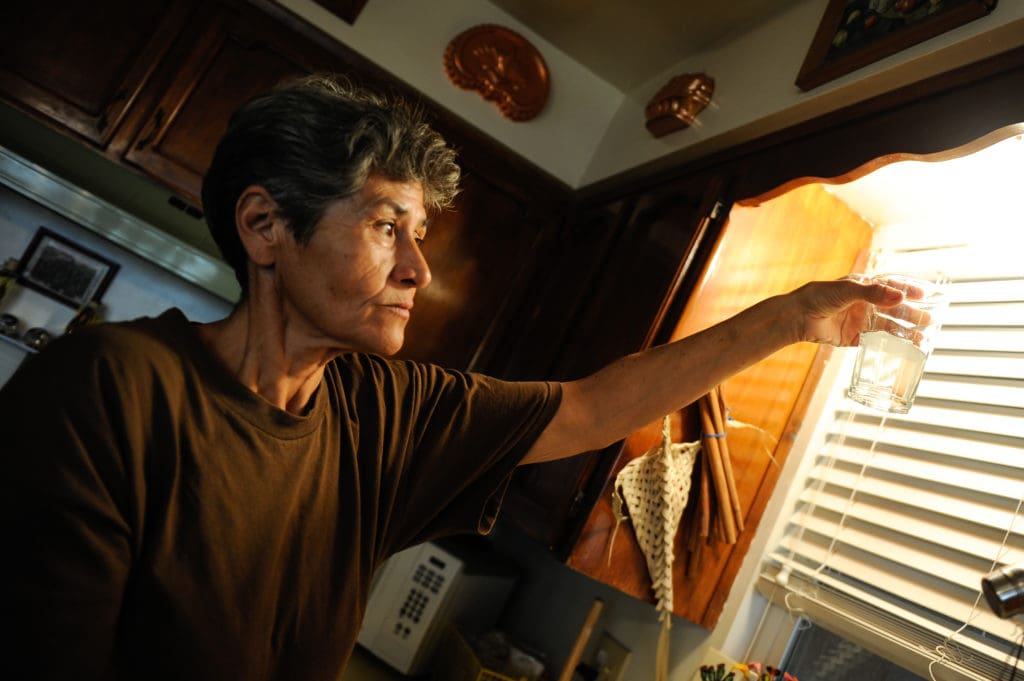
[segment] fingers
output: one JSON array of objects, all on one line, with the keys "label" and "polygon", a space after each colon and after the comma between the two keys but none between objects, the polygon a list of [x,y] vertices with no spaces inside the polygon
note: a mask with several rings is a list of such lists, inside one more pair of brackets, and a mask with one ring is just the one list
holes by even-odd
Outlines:
[{"label": "fingers", "polygon": [[852,290],[852,295],[880,307],[890,307],[900,304],[904,298],[921,298],[925,293],[917,287],[906,283],[886,279],[880,282],[867,275],[855,273],[841,278],[840,281],[846,281],[855,282],[860,288]]},{"label": "fingers", "polygon": [[884,284],[888,287],[901,291],[907,299],[914,300],[918,300],[923,299],[926,295],[926,291],[913,283],[898,279],[884,278],[878,282]]},{"label": "fingers", "polygon": [[[880,307],[892,307],[898,305],[903,302],[904,298],[913,298],[910,292],[905,289],[896,287],[887,284],[876,283],[866,285],[866,300]],[[911,287],[916,293],[916,297],[919,298],[923,296],[923,291],[915,287]]]}]

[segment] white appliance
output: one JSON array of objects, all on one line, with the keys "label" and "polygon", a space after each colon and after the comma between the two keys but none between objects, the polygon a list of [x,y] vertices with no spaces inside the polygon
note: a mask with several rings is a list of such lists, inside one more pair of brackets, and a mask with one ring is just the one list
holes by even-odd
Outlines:
[{"label": "white appliance", "polygon": [[519,574],[507,558],[465,541],[426,542],[395,554],[378,571],[374,579],[364,620],[357,640],[360,645],[401,673],[411,675],[420,673],[426,669],[446,628],[451,624],[468,633],[482,633],[494,627]]}]

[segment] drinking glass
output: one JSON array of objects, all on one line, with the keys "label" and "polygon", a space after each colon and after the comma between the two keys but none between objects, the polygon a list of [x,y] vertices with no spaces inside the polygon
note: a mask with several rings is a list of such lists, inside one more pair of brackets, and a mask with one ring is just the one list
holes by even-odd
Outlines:
[{"label": "drinking glass", "polygon": [[871,408],[891,413],[907,413],[913,404],[927,359],[930,355],[948,303],[944,287],[946,279],[941,273],[926,275],[884,274],[871,277],[871,281],[883,283],[904,290],[905,298],[900,305],[890,308],[874,307],[868,317],[866,328],[860,335],[849,395],[855,401]]}]

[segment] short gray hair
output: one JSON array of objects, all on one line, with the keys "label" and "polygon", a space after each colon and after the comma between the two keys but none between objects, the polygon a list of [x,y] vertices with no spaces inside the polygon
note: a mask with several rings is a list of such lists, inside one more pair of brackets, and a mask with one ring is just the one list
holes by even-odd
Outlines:
[{"label": "short gray hair", "polygon": [[318,220],[331,203],[357,194],[374,173],[398,182],[419,182],[423,187],[425,207],[432,212],[449,207],[458,192],[460,173],[454,150],[426,122],[423,111],[399,98],[390,98],[356,87],[345,79],[319,75],[289,81],[245,104],[233,115],[203,182],[202,198],[207,224],[226,261],[231,265],[245,295],[247,291],[248,258],[235,229],[235,206],[240,195],[248,186],[261,185],[278,204],[297,242],[307,243]]}]

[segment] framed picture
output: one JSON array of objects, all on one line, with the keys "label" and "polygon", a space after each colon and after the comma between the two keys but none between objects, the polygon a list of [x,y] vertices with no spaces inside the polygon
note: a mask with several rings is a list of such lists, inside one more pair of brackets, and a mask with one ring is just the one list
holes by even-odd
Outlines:
[{"label": "framed picture", "polygon": [[118,264],[82,247],[44,227],[40,226],[19,262],[17,274],[20,283],[77,309],[92,300],[100,300],[119,268]]},{"label": "framed picture", "polygon": [[953,29],[989,13],[996,5],[998,0],[829,0],[828,4],[796,80],[796,85],[804,90],[809,90],[935,36]]}]

